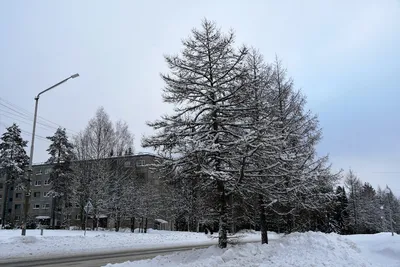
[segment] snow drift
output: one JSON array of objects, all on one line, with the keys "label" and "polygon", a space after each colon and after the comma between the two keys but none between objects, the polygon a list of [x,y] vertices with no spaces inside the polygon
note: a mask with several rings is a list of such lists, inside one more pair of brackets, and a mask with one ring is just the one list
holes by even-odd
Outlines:
[{"label": "snow drift", "polygon": [[332,267],[346,266],[359,267],[378,266],[368,261],[362,254],[357,245],[343,236],[335,234],[326,234],[320,233],[309,232],[305,233],[294,233],[277,240],[273,240],[269,245],[264,245],[253,243],[244,244],[235,246],[222,250],[214,246],[204,249],[195,250],[157,257],[153,259],[133,262],[128,262],[117,264],[108,264],[107,267],[139,267],[162,266],[166,267],[179,266],[213,267],[220,266],[253,266],[266,267],[277,266],[281,267],[292,266],[305,267],[309,266],[317,267],[321,266]]}]

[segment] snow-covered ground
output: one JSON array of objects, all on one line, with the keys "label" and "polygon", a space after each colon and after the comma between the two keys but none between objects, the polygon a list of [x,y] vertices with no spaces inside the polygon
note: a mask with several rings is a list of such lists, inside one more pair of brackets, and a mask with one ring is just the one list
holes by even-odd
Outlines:
[{"label": "snow-covered ground", "polygon": [[[6,259],[26,257],[36,257],[78,254],[97,253],[115,251],[120,251],[132,249],[160,248],[189,245],[197,245],[202,244],[210,246],[217,243],[217,239],[211,238],[203,233],[180,232],[149,230],[148,234],[140,233],[130,233],[130,231],[121,232],[101,231],[87,231],[86,236],[83,236],[83,231],[71,230],[44,230],[44,235],[40,236],[40,230],[27,230],[27,234],[25,237],[21,236],[21,230],[0,230],[0,259]],[[256,241],[260,239],[260,233],[246,233],[242,239],[246,241]]]},{"label": "snow-covered ground", "polygon": [[347,236],[347,238],[357,244],[361,251],[362,255],[366,258],[370,259],[374,264],[374,266],[384,266],[386,267],[393,266],[400,267],[400,235],[391,236],[391,233],[378,233],[380,234],[368,235],[355,235]]},{"label": "snow-covered ground", "polygon": [[220,251],[215,245],[208,248],[176,253],[171,255],[159,256],[153,259],[111,265],[110,263],[107,267],[149,267],[162,266],[166,267],[173,266],[194,266],[198,267],[231,266],[288,267],[317,267],[321,266],[328,267],[380,267],[400,267],[400,236],[397,235],[393,237],[386,233],[374,235],[365,235],[343,236],[335,234],[327,234],[311,232],[306,233],[294,233],[273,241],[268,245],[264,245],[251,243],[234,246]]}]

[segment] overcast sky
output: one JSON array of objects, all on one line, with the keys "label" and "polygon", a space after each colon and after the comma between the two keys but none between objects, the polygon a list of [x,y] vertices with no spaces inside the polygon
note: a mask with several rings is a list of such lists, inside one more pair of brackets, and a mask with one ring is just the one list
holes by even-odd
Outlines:
[{"label": "overcast sky", "polygon": [[[282,59],[297,87],[302,89],[308,100],[308,107],[319,116],[324,137],[318,148],[320,155],[329,153],[334,169],[353,169],[363,181],[369,181],[374,187],[389,185],[400,196],[400,0],[320,1],[168,1],[81,1],[77,0],[59,1],[0,1],[0,134],[4,133],[4,126],[16,121],[24,131],[24,137],[29,141],[33,120],[24,118],[25,110],[33,114],[35,94],[78,71],[81,76],[41,96],[38,114],[45,119],[36,132],[41,137],[52,135],[57,125],[66,127],[69,133],[75,133],[83,129],[98,107],[103,106],[113,120],[121,119],[128,122],[135,136],[135,151],[141,152],[140,141],[142,135],[152,133],[144,122],[155,119],[171,109],[161,101],[160,94],[163,84],[158,73],[168,71],[162,55],[178,53],[182,48],[181,39],[187,37],[193,27],[199,27],[203,18],[214,20],[225,32],[232,28],[236,31],[238,45],[244,44],[258,48],[270,62],[276,54]],[[38,136],[33,162],[39,162],[47,159],[46,149],[49,143]],[[4,101],[12,103],[15,110],[8,109]]]}]

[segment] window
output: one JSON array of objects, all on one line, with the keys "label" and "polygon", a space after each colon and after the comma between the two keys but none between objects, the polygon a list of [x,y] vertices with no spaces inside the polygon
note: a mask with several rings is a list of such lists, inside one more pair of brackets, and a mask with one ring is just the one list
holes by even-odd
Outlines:
[{"label": "window", "polygon": [[145,160],[140,160],[136,161],[136,166],[144,166],[145,164]]},{"label": "window", "polygon": [[15,204],[15,208],[14,206],[15,210],[17,210],[21,209],[21,204]]},{"label": "window", "polygon": [[50,184],[49,181],[50,180],[45,180],[44,183],[45,186]]},{"label": "window", "polygon": [[47,196],[48,192],[43,192],[43,197],[48,197],[48,194]]},{"label": "window", "polygon": [[36,199],[36,197],[40,197],[40,192],[34,192],[34,195],[33,195]]},{"label": "window", "polygon": [[45,171],[45,174],[50,174],[51,172],[51,168],[47,168]]},{"label": "window", "polygon": [[15,196],[16,199],[21,199],[22,197],[22,193],[16,193]]},{"label": "window", "polygon": [[13,200],[13,198],[11,196],[9,199],[9,202],[12,202]]},{"label": "window", "polygon": [[20,220],[20,216],[18,215],[15,216],[15,221],[19,221]]},{"label": "window", "polygon": [[42,175],[42,170],[38,170],[36,173],[36,175]]},{"label": "window", "polygon": [[80,214],[76,214],[75,218],[76,220],[80,220]]},{"label": "window", "polygon": [[42,207],[42,209],[49,209],[50,208],[50,204],[46,203],[48,204],[43,204]]},{"label": "window", "polygon": [[0,183],[0,189],[3,189],[3,183]]},{"label": "window", "polygon": [[124,166],[126,167],[130,167],[131,166],[131,162],[130,161],[126,161],[125,163],[124,161]]},{"label": "window", "polygon": [[34,204],[33,209],[40,209],[40,204]]},{"label": "window", "polygon": [[41,186],[41,180],[37,180],[36,182],[35,180],[35,186]]}]

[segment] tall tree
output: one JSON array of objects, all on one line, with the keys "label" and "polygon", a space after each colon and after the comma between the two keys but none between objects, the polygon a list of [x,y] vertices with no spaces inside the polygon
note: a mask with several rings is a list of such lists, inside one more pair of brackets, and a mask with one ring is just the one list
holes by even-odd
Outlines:
[{"label": "tall tree", "polygon": [[104,160],[110,156],[114,148],[115,131],[112,122],[102,106],[96,112],[95,116],[90,120],[85,130],[76,137],[75,143],[77,159],[81,162],[75,165],[77,177],[79,177],[78,196],[78,201],[81,208],[81,213],[83,216],[83,208],[89,199],[93,206],[93,227],[97,229],[100,215],[106,213],[108,203],[107,201],[108,193],[106,189],[109,181],[111,161]]},{"label": "tall tree", "polygon": [[284,229],[288,232],[310,227],[303,224],[308,220],[295,220],[300,218],[299,214],[313,214],[318,217],[325,216],[326,212],[326,207],[332,200],[334,196],[333,186],[338,178],[338,174],[331,174],[328,162],[328,157],[317,157],[316,146],[321,139],[321,132],[317,116],[305,109],[306,99],[302,93],[294,88],[293,80],[288,75],[280,60],[276,59],[273,65],[273,73],[268,93],[269,117],[275,128],[275,136],[280,141],[276,144],[279,166],[268,175],[273,176],[276,203],[270,206],[272,211],[284,216]]},{"label": "tall tree", "polygon": [[[6,176],[5,189],[5,193],[3,205],[2,220],[2,226],[4,227],[6,220],[9,220],[8,215],[8,195],[10,186],[15,186],[20,185],[24,186],[27,181],[25,178],[25,172],[29,162],[29,158],[26,153],[25,148],[28,142],[24,140],[21,136],[21,130],[15,123],[7,128],[5,133],[2,134],[0,145],[0,172]],[[26,192],[27,194],[30,192]]]},{"label": "tall tree", "polygon": [[[52,207],[52,227],[55,228],[56,214],[56,210],[59,205],[63,214],[64,213],[63,219],[69,218],[72,205],[72,200],[76,183],[72,173],[71,162],[74,156],[73,153],[73,145],[69,141],[65,129],[58,128],[53,136],[47,138],[52,142],[47,150],[51,157],[46,162],[53,165],[52,171],[50,174],[51,189],[47,195],[53,199]],[[68,221],[65,223],[69,224]]]},{"label": "tall tree", "polygon": [[337,232],[341,234],[348,234],[349,215],[348,210],[348,200],[345,189],[344,187],[338,186],[336,190],[336,196],[334,205],[333,216],[337,226]]},{"label": "tall tree", "polygon": [[191,37],[183,41],[184,48],[181,54],[176,56],[167,56],[166,60],[171,73],[161,76],[166,84],[163,97],[164,101],[175,105],[174,115],[163,116],[161,120],[147,124],[157,130],[156,135],[144,139],[142,144],[146,147],[154,147],[161,155],[172,154],[174,158],[166,158],[176,167],[185,164],[197,165],[196,157],[200,155],[204,159],[196,172],[204,177],[207,182],[202,185],[211,185],[218,196],[219,228],[219,247],[224,248],[227,244],[228,199],[237,181],[236,170],[232,169],[233,165],[232,158],[237,157],[242,152],[237,149],[246,137],[239,134],[243,126],[243,121],[239,120],[241,111],[240,103],[246,100],[242,96],[246,88],[247,76],[247,70],[243,68],[247,51],[246,47],[236,50],[233,46],[235,38],[233,32],[225,36],[211,21],[203,20],[201,31],[193,28]]},{"label": "tall tree", "polygon": [[[133,154],[133,135],[130,131],[126,123],[119,121],[114,125],[105,111],[101,106],[97,111],[94,117],[89,122],[85,130],[75,137],[75,153],[77,161],[74,165],[74,171],[78,179],[78,185],[77,194],[82,216],[84,215],[83,208],[89,199],[93,205],[93,217],[94,227],[97,227],[98,221],[100,215],[107,215],[115,221],[116,230],[118,231],[120,224],[127,212],[126,206],[131,199],[131,194],[127,190],[131,188],[129,183],[135,172],[135,168],[131,167],[133,163],[128,157],[123,157]],[[129,155],[124,152],[128,151]]]},{"label": "tall tree", "polygon": [[280,131],[276,126],[276,119],[271,117],[271,110],[274,103],[270,102],[270,96],[274,73],[272,67],[265,63],[261,54],[253,48],[248,55],[246,61],[246,67],[248,70],[248,77],[249,81],[246,93],[246,100],[243,110],[242,120],[248,123],[249,129],[241,129],[246,133],[248,138],[243,149],[245,152],[238,162],[240,171],[238,188],[240,189],[242,196],[250,201],[255,192],[257,192],[257,201],[262,243],[268,243],[267,228],[267,208],[276,201],[275,186],[271,185],[277,181],[277,175],[275,175],[281,162],[279,156],[279,143],[282,136]]},{"label": "tall tree", "polygon": [[359,179],[354,173],[351,169],[349,171],[345,179],[345,185],[348,191],[349,195],[349,212],[352,229],[352,233],[360,233],[360,215],[361,207],[360,203],[362,187],[361,181]]}]

